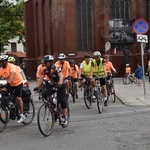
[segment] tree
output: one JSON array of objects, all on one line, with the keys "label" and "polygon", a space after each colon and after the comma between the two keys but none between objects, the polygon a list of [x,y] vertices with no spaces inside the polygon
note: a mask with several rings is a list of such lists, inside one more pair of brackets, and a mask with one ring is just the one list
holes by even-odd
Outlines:
[{"label": "tree", "polygon": [[18,36],[19,38],[19,39],[18,43],[22,42],[24,44],[25,31],[24,26],[23,9],[23,1],[19,0],[16,4],[13,3],[8,0],[0,0],[0,51],[2,51],[4,45],[8,45],[9,44],[9,40],[14,38]]}]

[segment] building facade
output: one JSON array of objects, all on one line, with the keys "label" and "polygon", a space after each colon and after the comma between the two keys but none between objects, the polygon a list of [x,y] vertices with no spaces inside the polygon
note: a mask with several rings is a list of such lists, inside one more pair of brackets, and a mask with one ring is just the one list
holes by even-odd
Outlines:
[{"label": "building facade", "polygon": [[[53,55],[57,60],[58,53],[65,53],[68,59],[74,59],[78,63],[83,60],[83,56],[87,53],[91,54],[91,58],[94,51],[100,51],[103,55],[106,53],[110,55],[110,59],[113,63],[120,76],[124,74],[125,64],[129,63],[134,71],[136,67],[136,63],[141,62],[141,50],[140,43],[136,43],[136,35],[133,31],[132,27],[133,23],[136,19],[142,18],[148,21],[149,11],[149,5],[150,5],[148,0],[26,0],[24,4],[26,37],[26,63],[27,73],[30,77],[34,79],[37,66],[40,62],[41,57],[44,55],[49,54]],[[147,63],[150,58],[149,53],[149,44],[147,44],[144,53],[144,63],[147,67]],[[111,44],[110,50],[105,51],[105,46],[106,42],[110,42]],[[126,54],[125,47],[129,50]]]}]

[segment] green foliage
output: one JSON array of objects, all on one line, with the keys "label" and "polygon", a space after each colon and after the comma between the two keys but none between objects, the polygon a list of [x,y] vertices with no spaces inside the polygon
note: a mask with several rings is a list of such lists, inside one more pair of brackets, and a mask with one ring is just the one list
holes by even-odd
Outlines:
[{"label": "green foliage", "polygon": [[23,13],[23,1],[21,0],[17,1],[17,3],[13,3],[8,0],[0,0],[0,41],[1,45],[5,45],[9,44],[9,40],[14,38],[18,35],[20,40],[17,42],[20,43],[20,42],[24,43],[24,38],[25,34],[23,20],[24,22]]}]

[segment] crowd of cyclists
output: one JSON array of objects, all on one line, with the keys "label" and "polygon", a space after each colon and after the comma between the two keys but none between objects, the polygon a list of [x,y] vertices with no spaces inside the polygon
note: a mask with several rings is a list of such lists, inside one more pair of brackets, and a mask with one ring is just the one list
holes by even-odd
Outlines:
[{"label": "crowd of cyclists", "polygon": [[[63,98],[61,101],[64,101],[69,100],[69,92],[71,85],[70,78],[72,78],[76,86],[75,87],[76,95],[75,95],[77,100],[78,98],[78,94],[79,80],[83,79],[82,80],[82,87],[85,88],[85,77],[90,79],[91,88],[92,94],[92,101],[95,102],[96,95],[95,97],[94,93],[95,81],[94,77],[101,77],[100,82],[102,89],[102,90],[104,97],[104,105],[107,106],[108,97],[107,92],[106,84],[106,80],[110,80],[111,77],[112,79],[112,71],[116,73],[116,70],[113,65],[109,60],[109,55],[104,55],[104,57],[102,57],[100,52],[99,51],[95,51],[91,57],[88,53],[84,56],[84,60],[78,65],[74,62],[76,61],[72,59],[68,61],[66,60],[66,56],[64,53],[60,53],[58,57],[58,62],[57,60],[54,64],[54,58],[52,55],[48,55],[44,56],[41,60],[41,64],[38,66],[36,76],[38,80],[37,85],[37,89],[41,87],[42,82],[44,79],[53,81],[57,79],[53,84],[62,89],[64,89],[63,91],[63,95],[66,91],[66,99]],[[65,117],[65,110],[64,112],[64,119]],[[62,106],[65,108],[65,105]],[[61,74],[61,76],[58,75]]]},{"label": "crowd of cyclists", "polygon": [[[71,79],[72,79],[75,85],[75,89],[76,93],[75,98],[78,99],[79,95],[78,96],[79,81],[81,81],[83,89],[85,88],[85,78],[89,78],[90,79],[90,83],[92,96],[92,102],[96,102],[95,101],[96,96],[94,95],[95,81],[95,77],[101,77],[100,80],[100,84],[102,88],[103,97],[104,105],[107,106],[108,97],[106,85],[106,80],[110,80],[111,77],[112,79],[112,71],[116,73],[116,69],[112,66],[114,65],[109,61],[109,56],[105,54],[103,58],[100,52],[99,51],[95,51],[91,57],[88,53],[84,56],[84,60],[78,65],[76,64],[75,60],[72,59],[68,61],[66,60],[66,56],[63,52],[58,55],[58,61],[55,62],[54,57],[51,55],[46,55],[41,58],[41,63],[37,68],[36,76],[37,80],[36,87],[32,90],[37,91],[41,88],[41,87],[44,81],[46,84],[46,88],[49,89],[53,86],[57,89],[57,97],[59,98],[59,102],[61,106],[62,112],[62,116],[60,122],[60,124],[64,127],[68,125],[66,117],[67,109],[67,103],[70,98],[70,93],[69,95],[71,84],[72,84]],[[22,96],[23,80],[20,73],[20,67],[18,67],[15,63],[15,58],[13,57],[9,57],[6,55],[1,55],[0,58],[0,78],[3,77],[7,82],[7,83],[4,90],[11,91],[13,90],[15,96],[18,103],[20,116],[18,119],[18,123],[19,123],[23,122],[26,118],[23,113],[23,104],[21,96]],[[53,94],[53,90],[48,90],[48,94],[51,95]],[[40,99],[40,94],[39,97]]]}]

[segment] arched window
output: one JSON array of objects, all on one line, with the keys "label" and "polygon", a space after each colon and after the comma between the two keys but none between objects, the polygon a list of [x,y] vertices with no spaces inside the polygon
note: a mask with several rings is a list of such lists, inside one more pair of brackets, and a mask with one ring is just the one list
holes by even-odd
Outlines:
[{"label": "arched window", "polygon": [[111,0],[111,14],[110,12],[111,19],[118,19],[129,20],[129,16],[130,18],[129,13],[129,4],[128,0]]},{"label": "arched window", "polygon": [[76,0],[76,8],[77,24],[77,37],[78,51],[91,51],[92,49],[92,42],[93,44],[92,39],[92,0]]}]

